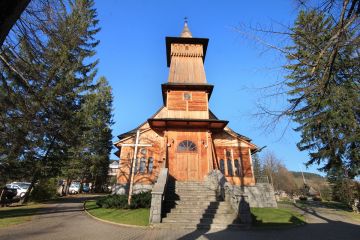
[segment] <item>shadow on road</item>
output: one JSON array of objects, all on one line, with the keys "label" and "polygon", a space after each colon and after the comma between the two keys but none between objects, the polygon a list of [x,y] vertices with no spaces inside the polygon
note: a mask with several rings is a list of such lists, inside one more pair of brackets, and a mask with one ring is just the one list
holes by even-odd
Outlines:
[{"label": "shadow on road", "polygon": [[[291,239],[293,240],[314,239],[339,240],[337,239],[346,240],[355,240],[359,239],[360,233],[360,223],[359,225],[341,221],[336,221],[323,216],[313,209],[294,205],[300,210],[305,212],[324,221],[324,223],[311,223],[297,227],[283,228],[278,228],[276,223],[262,223],[262,225],[266,227],[260,229],[258,228],[251,228],[247,230],[227,229],[218,231],[204,230],[194,230],[178,239],[185,240],[196,239],[202,236],[206,239],[214,240],[217,239],[224,239],[228,240],[235,239],[243,239],[252,240],[265,239],[269,240],[273,239],[282,240],[287,240]],[[293,220],[297,222],[298,218]]]},{"label": "shadow on road", "polygon": [[94,200],[104,195],[82,195],[74,196],[69,196],[60,198],[55,200],[44,202],[39,204],[40,206],[38,207],[22,205],[16,205],[8,207],[5,209],[1,209],[0,214],[0,219],[2,219],[14,217],[33,216],[50,214],[59,213],[64,213],[79,212],[84,210],[81,204],[79,204],[87,200]]}]

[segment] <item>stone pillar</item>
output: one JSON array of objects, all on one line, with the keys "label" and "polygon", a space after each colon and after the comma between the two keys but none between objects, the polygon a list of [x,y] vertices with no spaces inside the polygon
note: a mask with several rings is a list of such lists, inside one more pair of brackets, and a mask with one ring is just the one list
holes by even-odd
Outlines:
[{"label": "stone pillar", "polygon": [[157,193],[152,193],[151,205],[150,212],[150,223],[160,223],[161,221],[162,203],[162,193],[161,193],[155,192]]}]

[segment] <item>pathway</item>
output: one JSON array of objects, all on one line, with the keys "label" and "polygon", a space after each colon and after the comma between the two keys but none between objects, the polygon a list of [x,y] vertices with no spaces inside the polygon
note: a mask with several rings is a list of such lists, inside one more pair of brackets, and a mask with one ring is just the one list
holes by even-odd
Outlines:
[{"label": "pathway", "polygon": [[83,212],[82,207],[82,202],[85,198],[77,198],[76,197],[67,199],[59,203],[49,204],[36,215],[31,222],[11,227],[4,229],[0,229],[0,240],[16,240],[20,239],[29,240],[63,240],[76,240],[81,239],[88,240],[103,239],[110,240],[114,239],[118,240],[123,239],[192,239],[224,239],[228,240],[235,239],[246,239],[252,240],[265,239],[269,240],[274,239],[302,239],[322,239],[335,240],[359,239],[360,235],[360,223],[349,220],[334,213],[329,213],[321,209],[315,208],[305,214],[311,223],[304,226],[278,230],[233,230],[207,231],[176,229],[149,229],[126,227],[119,226],[101,222],[93,219]]}]

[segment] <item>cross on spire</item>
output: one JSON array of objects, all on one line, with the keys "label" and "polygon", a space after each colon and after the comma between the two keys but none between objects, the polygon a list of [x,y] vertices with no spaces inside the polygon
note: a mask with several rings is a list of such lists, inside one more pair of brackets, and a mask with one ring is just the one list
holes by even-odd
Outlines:
[{"label": "cross on spire", "polygon": [[181,33],[180,37],[187,38],[192,38],[192,34],[189,29],[188,26],[188,18],[186,17],[184,17],[184,27]]}]

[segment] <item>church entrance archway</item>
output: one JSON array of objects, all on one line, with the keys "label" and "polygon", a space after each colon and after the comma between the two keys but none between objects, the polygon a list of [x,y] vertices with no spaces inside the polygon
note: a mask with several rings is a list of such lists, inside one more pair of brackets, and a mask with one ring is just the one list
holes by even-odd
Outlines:
[{"label": "church entrance archway", "polygon": [[170,145],[168,149],[168,162],[169,174],[173,177],[178,181],[203,181],[205,176],[209,172],[208,153],[208,148],[204,147],[207,134],[206,130],[180,129],[173,129],[167,132],[168,138]]}]

